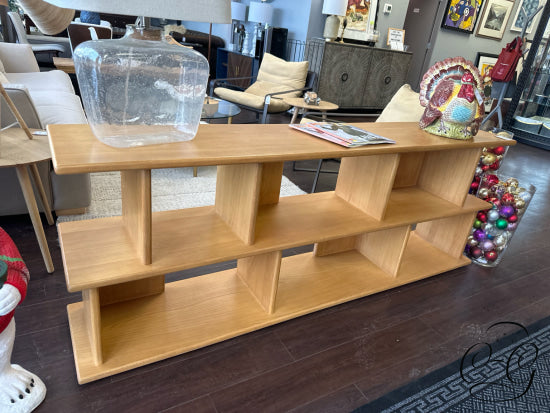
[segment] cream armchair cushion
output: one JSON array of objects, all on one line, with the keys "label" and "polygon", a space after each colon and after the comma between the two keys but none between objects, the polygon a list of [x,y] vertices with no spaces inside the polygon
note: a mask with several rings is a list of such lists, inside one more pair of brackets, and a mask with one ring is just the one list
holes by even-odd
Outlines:
[{"label": "cream armchair cushion", "polygon": [[[263,58],[256,81],[243,92],[220,87],[214,89],[214,93],[222,99],[226,100],[257,109],[262,109],[264,106],[264,98],[268,94],[303,88],[305,86],[308,70],[308,62],[287,62],[266,52]],[[286,111],[291,107],[285,104],[281,99],[285,97],[297,97],[301,95],[300,91],[275,96],[270,102],[268,108],[269,113]]]},{"label": "cream armchair cushion", "polygon": [[409,84],[405,84],[399,89],[386,106],[376,121],[377,122],[418,122],[420,119],[424,111],[424,107],[420,106],[419,93],[414,92],[411,88]]}]

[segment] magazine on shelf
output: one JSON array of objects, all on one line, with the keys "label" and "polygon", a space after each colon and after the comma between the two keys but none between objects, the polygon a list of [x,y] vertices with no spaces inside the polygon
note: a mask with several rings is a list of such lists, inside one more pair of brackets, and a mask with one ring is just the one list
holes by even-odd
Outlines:
[{"label": "magazine on shelf", "polygon": [[302,124],[290,124],[290,127],[340,145],[347,147],[355,147],[372,144],[376,144],[395,143],[395,141],[372,133],[354,126],[341,122],[311,122]]}]

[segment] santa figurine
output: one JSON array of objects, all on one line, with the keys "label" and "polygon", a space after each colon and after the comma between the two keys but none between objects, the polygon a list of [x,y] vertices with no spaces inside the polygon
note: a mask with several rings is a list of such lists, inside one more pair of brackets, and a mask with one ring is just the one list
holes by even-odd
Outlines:
[{"label": "santa figurine", "polygon": [[15,336],[15,322],[13,318],[15,309],[25,296],[29,279],[29,273],[14,243],[4,230],[0,227],[0,412],[19,413],[32,411],[44,400],[46,393],[46,388],[43,382],[35,375],[15,364],[11,364],[11,357]]}]

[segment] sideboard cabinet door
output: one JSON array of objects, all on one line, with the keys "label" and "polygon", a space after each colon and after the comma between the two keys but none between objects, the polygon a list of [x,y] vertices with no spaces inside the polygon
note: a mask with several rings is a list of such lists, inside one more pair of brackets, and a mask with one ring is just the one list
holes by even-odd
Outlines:
[{"label": "sideboard cabinet door", "polygon": [[354,109],[358,108],[371,109],[383,109],[395,93],[405,82],[412,54],[408,53],[351,44],[345,44],[334,42],[325,43],[319,82],[319,88],[318,92],[321,99],[336,103],[342,108]]},{"label": "sideboard cabinet door", "polygon": [[393,96],[405,82],[412,56],[410,53],[379,49],[374,49],[371,70],[369,77],[369,86],[366,91],[372,91],[375,93],[365,95],[365,99],[369,102],[363,102],[364,107],[384,108],[389,102]]}]

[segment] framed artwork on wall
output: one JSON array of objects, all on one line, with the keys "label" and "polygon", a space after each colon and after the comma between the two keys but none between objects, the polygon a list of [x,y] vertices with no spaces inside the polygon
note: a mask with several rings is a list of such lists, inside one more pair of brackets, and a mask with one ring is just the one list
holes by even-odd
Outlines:
[{"label": "framed artwork on wall", "polygon": [[347,19],[347,25],[343,35],[344,38],[364,41],[368,41],[372,32],[376,27],[376,20],[378,5],[378,0],[348,0],[348,4],[345,18]]},{"label": "framed artwork on wall", "polygon": [[441,27],[446,29],[453,30],[469,34],[473,33],[477,20],[478,20],[483,0],[448,0]]},{"label": "framed artwork on wall", "polygon": [[502,38],[509,19],[514,3],[513,1],[503,0],[486,0],[483,11],[477,29],[476,36],[496,39],[500,40]]},{"label": "framed artwork on wall", "polygon": [[[542,1],[543,0],[520,0],[510,30],[520,32],[522,31],[524,24],[525,16],[521,12],[522,7],[523,7],[527,15],[530,15],[536,11]],[[531,33],[533,26],[535,26],[534,22],[539,19],[536,16],[530,23],[527,28],[526,33]]]},{"label": "framed artwork on wall", "polygon": [[490,111],[493,99],[491,96],[492,83],[491,74],[493,68],[498,58],[498,54],[493,54],[481,52],[478,52],[476,58],[475,66],[479,69],[483,83],[484,99],[485,110],[486,112]]}]

